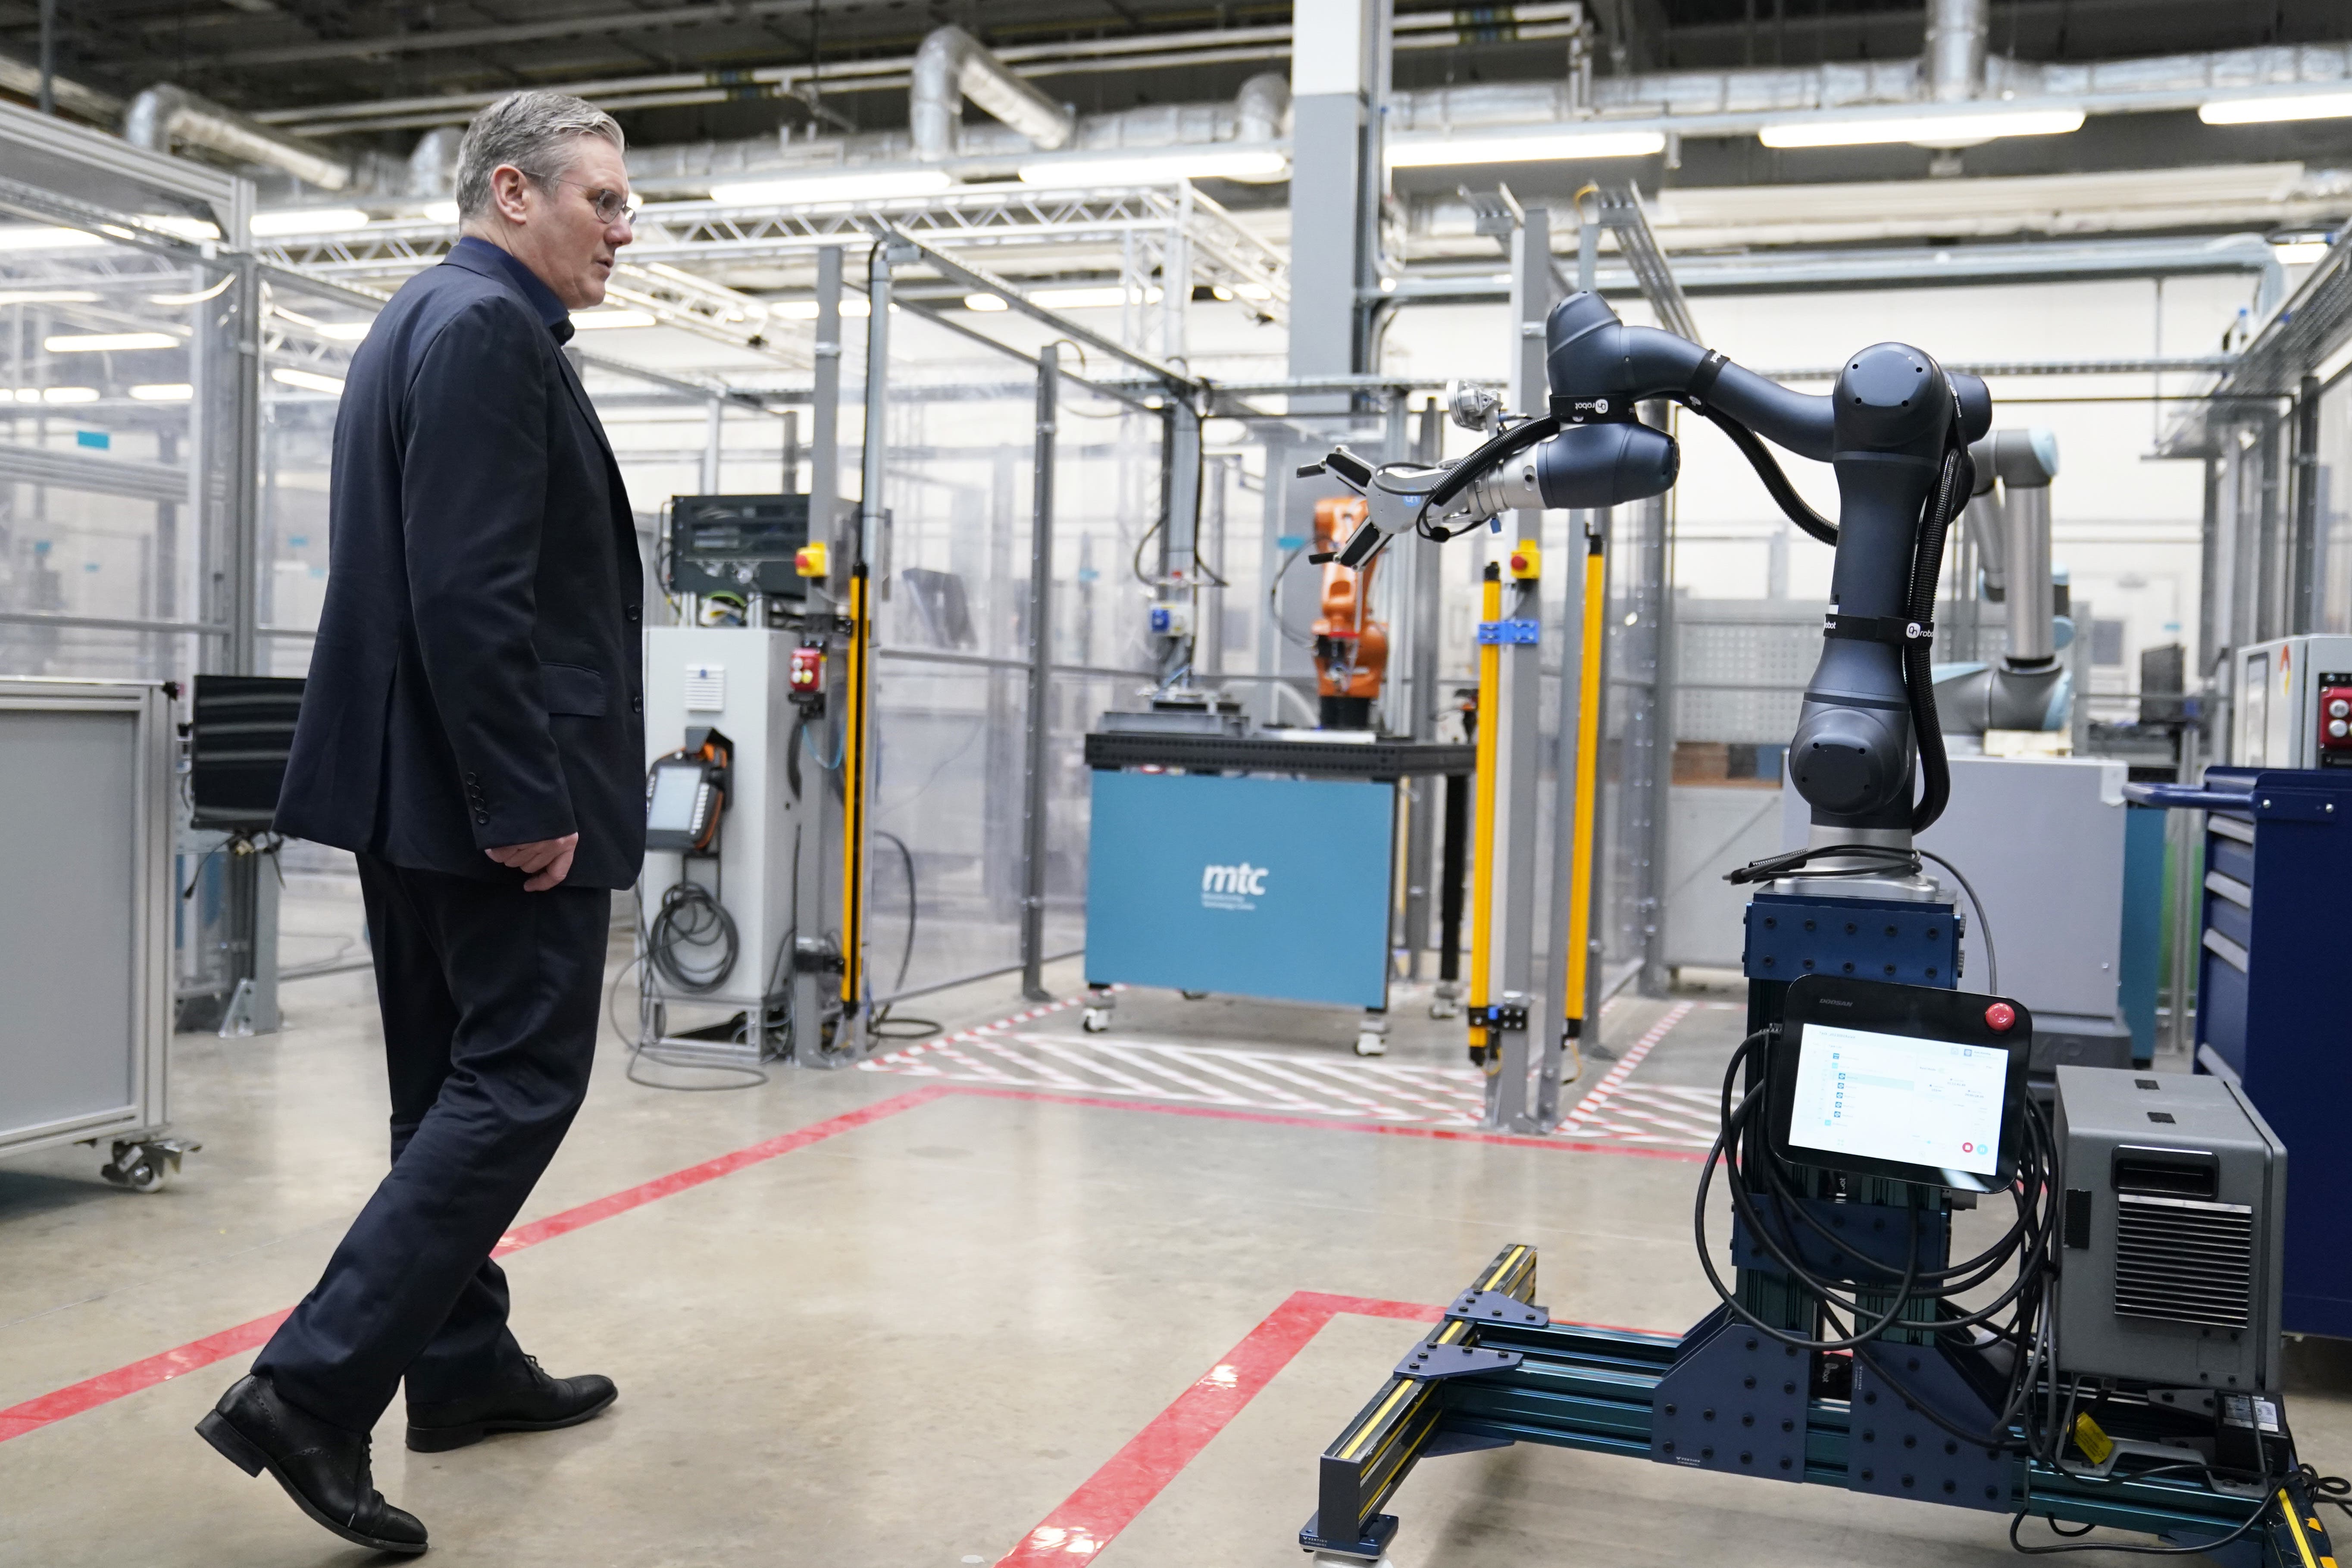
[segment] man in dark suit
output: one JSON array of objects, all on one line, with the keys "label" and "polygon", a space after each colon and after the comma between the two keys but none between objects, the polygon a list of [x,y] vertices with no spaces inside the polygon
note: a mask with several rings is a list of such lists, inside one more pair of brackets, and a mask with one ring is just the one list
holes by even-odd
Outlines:
[{"label": "man in dark suit", "polygon": [[554,1153],[584,1096],[597,1031],[612,892],[636,879],[644,839],[640,558],[621,475],[584,389],[562,351],[574,310],[601,303],[618,248],[633,237],[621,130],[593,106],[555,92],[520,92],[490,106],[470,125],[457,160],[462,237],[446,260],[404,285],[354,356],[338,415],[331,487],[330,583],[276,824],[285,833],[356,852],[374,959],[391,1083],[392,1166],[307,1296],[198,1431],[251,1475],[267,1467],[308,1516],[348,1541],[384,1552],[423,1552],[425,1528],[373,1489],[367,1436],[404,1377],[410,1448],[438,1452],[499,1431],[543,1431],[592,1418],[615,1398],[604,1377],[551,1378],[508,1331],[508,1285],[489,1256]]}]

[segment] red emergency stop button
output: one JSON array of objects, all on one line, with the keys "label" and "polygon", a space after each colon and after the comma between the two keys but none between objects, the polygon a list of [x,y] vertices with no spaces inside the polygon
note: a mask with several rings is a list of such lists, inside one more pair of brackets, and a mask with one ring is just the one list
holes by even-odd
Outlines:
[{"label": "red emergency stop button", "polygon": [[1994,1032],[2006,1032],[2012,1027],[2016,1020],[2015,1009],[2004,1002],[1995,1002],[1986,1008],[1984,1016],[1988,1025]]}]

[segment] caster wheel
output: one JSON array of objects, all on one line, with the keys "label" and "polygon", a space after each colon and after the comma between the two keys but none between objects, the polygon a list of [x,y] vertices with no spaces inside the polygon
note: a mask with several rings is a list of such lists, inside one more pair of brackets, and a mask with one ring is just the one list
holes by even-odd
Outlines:
[{"label": "caster wheel", "polygon": [[110,1183],[140,1194],[151,1194],[161,1191],[169,1182],[173,1163],[164,1153],[142,1144],[121,1143],[114,1146],[112,1160],[100,1168],[100,1176]]},{"label": "caster wheel", "polygon": [[1432,1003],[1428,1015],[1433,1019],[1450,1019],[1461,1016],[1462,1007],[1458,1001],[1443,998]]},{"label": "caster wheel", "polygon": [[1357,1056],[1364,1058],[1382,1057],[1387,1053],[1385,1036],[1367,1031],[1360,1034],[1355,1040],[1354,1051]]},{"label": "caster wheel", "polygon": [[1109,1015],[1107,1011],[1089,1008],[1082,1014],[1081,1026],[1083,1032],[1093,1034],[1107,1032],[1110,1024]]},{"label": "caster wheel", "polygon": [[1184,990],[1180,992],[1180,995],[1184,999],[1191,1001],[1195,1001],[1205,999],[1210,994],[1205,991]]}]

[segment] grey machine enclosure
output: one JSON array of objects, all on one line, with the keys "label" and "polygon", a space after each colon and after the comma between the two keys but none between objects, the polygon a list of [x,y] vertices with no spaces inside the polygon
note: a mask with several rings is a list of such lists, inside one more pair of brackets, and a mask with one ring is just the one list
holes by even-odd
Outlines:
[{"label": "grey machine enclosure", "polygon": [[2278,1388],[2286,1151],[2251,1104],[2231,1084],[2213,1077],[2062,1066],[2056,1068],[2055,1136],[2060,1155],[2062,1247],[2057,1293],[2057,1364],[2062,1375],[2122,1377],[2160,1385],[2255,1392]]}]

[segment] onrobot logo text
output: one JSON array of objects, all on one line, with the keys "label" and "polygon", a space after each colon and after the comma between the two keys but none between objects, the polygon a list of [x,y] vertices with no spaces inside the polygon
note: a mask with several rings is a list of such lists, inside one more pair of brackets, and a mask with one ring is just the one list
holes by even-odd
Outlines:
[{"label": "onrobot logo text", "polygon": [[1203,868],[1201,888],[1201,901],[1205,908],[1248,910],[1255,908],[1255,899],[1265,895],[1269,868],[1244,862],[1230,865],[1208,865]]}]

